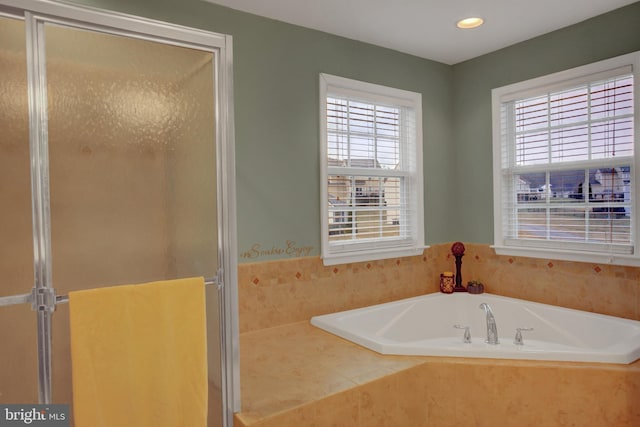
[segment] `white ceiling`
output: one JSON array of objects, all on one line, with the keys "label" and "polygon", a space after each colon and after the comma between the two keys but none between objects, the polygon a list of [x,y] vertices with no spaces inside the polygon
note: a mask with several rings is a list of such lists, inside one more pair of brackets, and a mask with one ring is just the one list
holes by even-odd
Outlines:
[{"label": "white ceiling", "polygon": [[[638,0],[205,0],[235,9],[385,47],[448,64],[454,64],[581,21],[635,2]],[[463,31],[455,27],[456,20],[470,16],[479,16],[485,18],[485,25],[476,29]]]}]

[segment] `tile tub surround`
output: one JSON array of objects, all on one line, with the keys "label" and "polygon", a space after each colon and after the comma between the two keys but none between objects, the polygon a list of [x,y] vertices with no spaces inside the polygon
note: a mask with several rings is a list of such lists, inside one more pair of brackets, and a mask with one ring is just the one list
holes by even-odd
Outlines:
[{"label": "tile tub surround", "polygon": [[440,245],[424,252],[423,256],[418,256],[333,266],[324,266],[320,257],[308,257],[262,262],[239,264],[238,271],[239,315],[240,333],[306,320],[316,315],[362,307],[437,291],[440,271],[447,263],[448,245]]},{"label": "tile tub surround", "polygon": [[[640,425],[640,407],[632,404],[640,400],[640,360],[630,365],[404,356],[382,356],[313,327],[308,322],[312,316],[365,306],[437,291],[440,271],[456,271],[449,243],[432,246],[425,250],[423,256],[325,267],[318,256],[239,265],[239,291],[242,412],[235,415],[236,425],[248,427],[326,426],[367,427],[375,425],[398,426],[561,426],[565,425],[622,426]],[[516,257],[499,256],[487,245],[465,243],[466,250],[462,265],[463,281],[482,279],[489,293],[640,320],[640,268],[635,268]]]},{"label": "tile tub surround", "polygon": [[[485,283],[486,291],[500,295],[592,312],[637,320],[640,320],[640,268],[600,264],[519,257],[499,256],[487,245],[465,244],[466,250],[462,267],[464,281],[479,279]],[[452,264],[454,259],[450,256]]]},{"label": "tile tub surround", "polygon": [[[439,274],[443,271],[455,271],[455,259],[450,253],[451,243],[430,246],[422,256],[331,266],[324,266],[319,256],[240,264],[238,268],[239,316],[241,333],[310,319],[314,316],[366,306],[439,291]],[[465,243],[466,251],[462,261],[463,284],[475,278],[484,281],[487,292],[532,301],[632,319],[640,321],[640,268],[496,255],[489,245]]]},{"label": "tile tub surround", "polygon": [[306,321],[241,334],[241,387],[243,411],[235,415],[235,425],[242,427],[309,427],[334,426],[357,427],[384,426],[439,427],[494,426],[640,426],[640,361],[627,365],[561,362],[547,362],[431,357],[383,356],[313,327]]}]

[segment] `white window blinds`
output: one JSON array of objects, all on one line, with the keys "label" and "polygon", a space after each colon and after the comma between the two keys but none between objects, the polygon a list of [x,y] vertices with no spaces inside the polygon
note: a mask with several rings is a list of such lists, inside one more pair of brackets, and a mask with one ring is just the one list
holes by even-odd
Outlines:
[{"label": "white window blinds", "polygon": [[423,249],[421,187],[421,156],[418,120],[419,105],[415,101],[417,94],[412,94],[412,98],[389,96],[393,89],[330,76],[321,75],[322,142],[323,248],[325,263],[336,257],[342,263],[348,257],[365,260],[398,255],[393,251],[399,249],[414,251]]},{"label": "white window blinds", "polygon": [[501,201],[498,214],[500,231],[498,245],[608,254],[633,254],[635,239],[634,126],[634,76],[631,65],[612,69],[510,93],[499,97],[499,118],[500,175],[494,177]]}]

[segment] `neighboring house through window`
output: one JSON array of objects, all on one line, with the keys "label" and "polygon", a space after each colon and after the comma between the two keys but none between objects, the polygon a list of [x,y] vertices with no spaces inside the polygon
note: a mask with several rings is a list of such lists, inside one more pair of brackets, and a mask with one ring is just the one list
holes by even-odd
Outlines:
[{"label": "neighboring house through window", "polygon": [[329,75],[320,74],[321,143],[322,255],[325,265],[420,254],[424,250],[421,94]]},{"label": "neighboring house through window", "polygon": [[640,68],[640,52],[638,52],[493,90],[494,225],[495,249],[500,254],[518,255],[581,261],[608,262],[627,265],[640,265],[640,255],[637,247],[638,231],[637,161],[635,156],[638,137],[638,75]]}]

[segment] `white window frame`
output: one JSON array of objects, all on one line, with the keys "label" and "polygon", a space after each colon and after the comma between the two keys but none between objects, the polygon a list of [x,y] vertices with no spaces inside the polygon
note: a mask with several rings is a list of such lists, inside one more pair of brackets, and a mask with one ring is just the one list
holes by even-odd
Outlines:
[{"label": "white window frame", "polygon": [[[423,160],[422,147],[423,143],[422,128],[422,95],[418,93],[326,74],[320,74],[320,161],[321,253],[324,265],[330,265],[420,255],[424,250]],[[404,180],[409,193],[408,200],[410,204],[407,209],[413,210],[412,220],[407,226],[407,236],[397,241],[369,241],[365,243],[354,241],[346,241],[339,244],[329,244],[328,177],[327,96],[340,95],[371,102],[411,107],[415,114],[414,142],[412,152],[402,154],[411,158],[414,166],[411,171],[404,171]],[[367,171],[354,168],[353,174],[358,175],[376,172],[383,174],[389,171],[383,170]]]},{"label": "white window frame", "polygon": [[[632,53],[544,76],[498,88],[492,90],[493,147],[493,189],[494,211],[494,245],[492,246],[498,255],[520,256],[538,258],[635,266],[640,266],[639,228],[640,210],[639,182],[640,138],[640,51]],[[631,162],[631,197],[633,210],[631,220],[632,233],[631,238],[632,254],[618,253],[605,249],[600,251],[579,249],[563,242],[542,241],[539,246],[524,246],[504,235],[503,207],[507,200],[503,200],[503,183],[501,109],[502,103],[516,99],[523,99],[545,93],[551,90],[559,90],[580,80],[584,82],[595,81],[613,70],[627,67],[634,76],[634,154]]]}]

